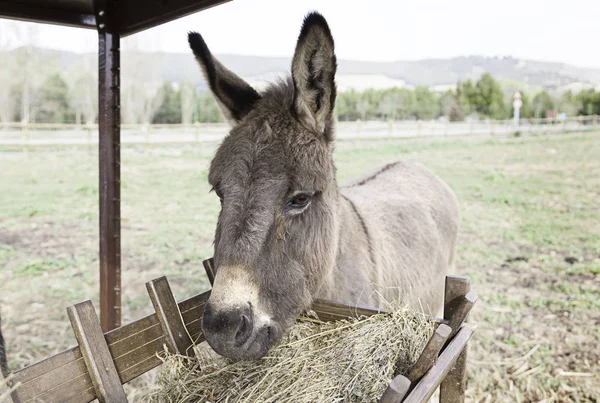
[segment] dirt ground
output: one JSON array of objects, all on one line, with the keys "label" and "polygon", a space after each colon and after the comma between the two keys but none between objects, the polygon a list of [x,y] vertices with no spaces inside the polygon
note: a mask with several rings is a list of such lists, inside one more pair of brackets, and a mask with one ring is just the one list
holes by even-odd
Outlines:
[{"label": "dirt ground", "polygon": [[[339,141],[336,147],[336,160],[341,182],[374,166],[397,159],[420,160],[448,182],[456,192],[461,206],[461,231],[457,248],[456,273],[469,276],[479,299],[470,320],[479,326],[469,348],[467,400],[475,402],[600,402],[600,133],[473,141],[413,140]],[[97,158],[83,149],[66,148],[31,151],[27,158],[17,150],[0,150],[0,305],[10,367],[18,370],[75,344],[66,313],[66,307],[90,298],[98,308]],[[153,311],[143,283],[166,274],[178,300],[208,288],[201,261],[209,256],[219,200],[210,191],[206,182],[207,166],[217,144],[183,147],[124,148],[122,159],[122,215],[123,323],[134,320]],[[132,401],[138,401],[153,381],[156,371],[138,379],[127,388]]]}]

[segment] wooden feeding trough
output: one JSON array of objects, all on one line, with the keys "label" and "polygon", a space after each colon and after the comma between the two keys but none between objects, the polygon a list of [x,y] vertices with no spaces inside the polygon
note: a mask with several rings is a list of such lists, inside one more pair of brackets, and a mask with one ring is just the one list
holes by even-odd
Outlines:
[{"label": "wooden feeding trough", "polygon": [[[176,303],[166,277],[161,277],[146,284],[155,313],[106,333],[102,332],[99,321],[91,301],[86,301],[66,309],[79,345],[11,374],[5,382],[0,382],[0,396],[9,395],[8,403],[49,402],[89,402],[97,399],[101,402],[126,402],[127,398],[122,385],[149,371],[162,363],[158,355],[167,346],[170,352],[188,355],[194,355],[193,345],[204,341],[200,327],[204,306],[210,295],[208,291]],[[440,402],[463,402],[466,374],[466,345],[473,333],[473,328],[463,324],[476,300],[476,295],[470,291],[470,282],[466,277],[447,276],[446,281],[444,318],[432,318],[437,327],[417,361],[406,376],[400,375],[393,379],[379,402],[426,402],[440,385]],[[374,315],[382,311],[320,300],[314,303],[312,309],[324,321]],[[209,280],[213,279],[212,258],[204,262]]]}]

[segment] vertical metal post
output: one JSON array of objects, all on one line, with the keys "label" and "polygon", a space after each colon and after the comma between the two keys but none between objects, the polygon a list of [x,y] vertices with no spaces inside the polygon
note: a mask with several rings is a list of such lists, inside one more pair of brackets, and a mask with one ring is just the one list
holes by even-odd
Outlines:
[{"label": "vertical metal post", "polygon": [[98,61],[99,65],[99,199],[100,271],[100,320],[103,331],[108,331],[120,326],[121,322],[121,256],[120,233],[120,36],[117,23],[117,0],[94,0],[94,9],[99,37]]}]

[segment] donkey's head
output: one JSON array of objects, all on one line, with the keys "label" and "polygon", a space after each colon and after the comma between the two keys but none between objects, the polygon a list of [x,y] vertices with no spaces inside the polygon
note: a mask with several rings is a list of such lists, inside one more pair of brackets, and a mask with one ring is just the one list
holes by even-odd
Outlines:
[{"label": "donkey's head", "polygon": [[260,94],[215,59],[200,34],[189,33],[190,45],[204,73],[213,94],[232,128],[218,149],[210,167],[209,182],[222,202],[214,242],[216,275],[211,296],[204,310],[202,329],[209,344],[217,353],[234,360],[256,359],[265,355],[271,346],[293,322],[296,316],[310,305],[313,296],[332,270],[337,252],[337,216],[338,196],[332,157],[333,125],[332,117],[336,94],[334,42],[325,19],[317,13],[311,13],[304,19],[291,67],[291,78],[272,86]]}]

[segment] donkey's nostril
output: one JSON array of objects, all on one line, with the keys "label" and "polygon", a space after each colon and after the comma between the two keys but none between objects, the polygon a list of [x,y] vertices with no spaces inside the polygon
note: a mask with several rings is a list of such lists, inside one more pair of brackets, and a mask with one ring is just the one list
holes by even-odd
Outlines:
[{"label": "donkey's nostril", "polygon": [[245,343],[251,335],[253,326],[252,327],[251,319],[246,315],[242,315],[240,323],[235,336],[235,342],[237,345],[241,345]]}]

